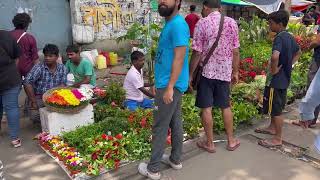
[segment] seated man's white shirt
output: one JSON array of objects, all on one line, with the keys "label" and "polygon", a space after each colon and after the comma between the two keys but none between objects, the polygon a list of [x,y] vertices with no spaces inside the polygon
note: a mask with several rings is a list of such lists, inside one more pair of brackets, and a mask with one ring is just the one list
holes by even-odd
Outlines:
[{"label": "seated man's white shirt", "polygon": [[142,102],[144,98],[144,97],[143,93],[139,90],[139,88],[144,87],[143,72],[142,70],[141,73],[133,66],[132,65],[126,76],[124,81],[124,85],[123,86],[126,92],[126,99],[129,100],[134,100],[140,102]]}]

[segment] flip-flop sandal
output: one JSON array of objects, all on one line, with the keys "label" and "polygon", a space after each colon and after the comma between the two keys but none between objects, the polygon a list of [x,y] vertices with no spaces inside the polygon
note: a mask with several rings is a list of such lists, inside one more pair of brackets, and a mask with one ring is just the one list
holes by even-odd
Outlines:
[{"label": "flip-flop sandal", "polygon": [[199,141],[195,144],[197,144],[198,148],[202,149],[210,153],[214,153],[217,151],[214,149],[210,149],[204,145],[205,144],[201,141]]},{"label": "flip-flop sandal", "polygon": [[229,151],[235,151],[239,146],[240,148],[240,143],[238,140],[238,143],[234,146],[232,147],[230,146],[228,144],[226,149]]},{"label": "flip-flop sandal", "polygon": [[255,129],[255,131],[253,132],[257,133],[271,135],[275,135],[275,133],[271,133],[271,132],[264,129]]},{"label": "flip-flop sandal", "polygon": [[281,148],[282,146],[282,144],[276,145],[268,143],[266,140],[260,140],[258,143],[259,145],[264,147],[267,148]]}]

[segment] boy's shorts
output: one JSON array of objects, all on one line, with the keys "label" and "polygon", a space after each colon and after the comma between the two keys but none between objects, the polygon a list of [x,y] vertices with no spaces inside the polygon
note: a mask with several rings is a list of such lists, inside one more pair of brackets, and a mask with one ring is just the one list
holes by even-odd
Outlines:
[{"label": "boy's shorts", "polygon": [[148,109],[150,109],[154,107],[154,100],[148,99],[145,98],[142,102],[140,102],[133,100],[129,100],[127,99],[124,103],[125,108],[129,109],[130,111],[134,111],[139,108]]},{"label": "boy's shorts", "polygon": [[270,115],[272,117],[276,116],[280,116],[285,107],[286,103],[287,89],[279,89],[273,88],[266,86],[264,91],[263,104],[263,113],[266,114]]}]

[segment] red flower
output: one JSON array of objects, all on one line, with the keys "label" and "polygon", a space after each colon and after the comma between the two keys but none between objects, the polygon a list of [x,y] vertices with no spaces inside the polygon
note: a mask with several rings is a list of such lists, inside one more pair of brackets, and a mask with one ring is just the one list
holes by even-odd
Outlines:
[{"label": "red flower", "polygon": [[134,115],[132,113],[128,118],[128,122],[131,123],[135,122],[134,121]]},{"label": "red flower", "polygon": [[256,74],[255,72],[251,71],[250,73],[249,71],[249,76],[253,78],[255,78]]},{"label": "red flower", "polygon": [[102,139],[107,140],[108,136],[106,134],[102,134],[101,137]]},{"label": "red flower", "polygon": [[121,133],[117,135],[114,137],[119,140],[123,138],[122,134]]},{"label": "red flower", "polygon": [[119,143],[118,142],[114,142],[113,145],[113,146],[118,147],[119,145]]},{"label": "red flower", "polygon": [[251,58],[246,58],[245,61],[246,62],[250,64],[254,63],[253,62],[253,59]]},{"label": "red flower", "polygon": [[108,136],[108,140],[112,141],[113,139],[113,137],[112,136]]},{"label": "red flower", "polygon": [[266,75],[266,73],[267,72],[263,71],[262,70],[261,75]]},{"label": "red flower", "polygon": [[141,119],[140,124],[142,128],[145,128],[147,124],[147,119],[145,117]]},{"label": "red flower", "polygon": [[97,153],[93,153],[91,156],[92,160],[97,160],[98,158],[98,157]]}]

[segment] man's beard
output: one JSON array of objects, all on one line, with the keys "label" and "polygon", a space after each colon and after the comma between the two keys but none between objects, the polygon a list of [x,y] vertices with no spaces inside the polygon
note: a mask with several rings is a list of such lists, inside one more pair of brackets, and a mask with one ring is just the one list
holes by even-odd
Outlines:
[{"label": "man's beard", "polygon": [[164,17],[168,17],[171,16],[174,11],[175,7],[175,4],[173,7],[169,7],[166,5],[161,5],[161,3],[158,7],[158,11],[160,15],[160,16]]}]

